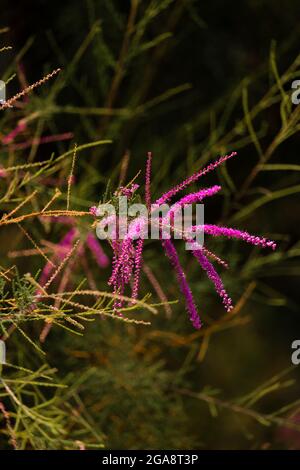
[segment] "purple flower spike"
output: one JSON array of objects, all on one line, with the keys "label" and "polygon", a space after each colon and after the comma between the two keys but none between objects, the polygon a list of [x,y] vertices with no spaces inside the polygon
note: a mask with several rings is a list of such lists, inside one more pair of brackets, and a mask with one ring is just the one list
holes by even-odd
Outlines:
[{"label": "purple flower spike", "polygon": [[[72,247],[72,242],[76,234],[76,229],[72,227],[63,238],[57,245],[57,252],[56,254],[61,261],[63,260],[66,254]],[[39,281],[39,285],[43,286],[47,283],[54,268],[54,265],[50,262],[48,261],[45,265],[40,276]]]},{"label": "purple flower spike", "polygon": [[[58,244],[59,247],[70,248],[72,244],[72,242],[76,234],[76,228],[71,228],[63,238]],[[64,254],[60,254],[60,258],[62,259],[64,258]]]},{"label": "purple flower spike", "polygon": [[193,297],[191,290],[187,282],[185,274],[180,264],[177,252],[171,240],[163,240],[162,243],[164,249],[175,271],[180,288],[186,300],[186,306],[190,316],[190,319],[196,329],[201,329],[201,323]]},{"label": "purple flower spike", "polygon": [[252,235],[245,231],[241,231],[237,229],[206,224],[202,226],[196,226],[192,227],[192,231],[202,231],[213,236],[224,236],[230,238],[242,239],[243,240],[250,244],[260,246],[264,248],[268,247],[274,250],[276,249],[276,244],[274,241],[263,238],[253,235]]},{"label": "purple flower spike", "polygon": [[98,215],[97,214],[97,207],[95,206],[93,206],[89,208],[90,215],[91,214],[94,216]]},{"label": "purple flower spike", "polygon": [[201,249],[196,249],[192,252],[199,262],[203,270],[206,271],[207,275],[214,285],[217,292],[220,296],[227,311],[227,312],[231,311],[233,307],[231,298],[227,294],[222,281],[220,277],[216,271],[214,267],[206,257]]},{"label": "purple flower spike", "polygon": [[115,194],[120,194],[127,197],[129,200],[132,197],[135,192],[139,187],[139,185],[137,184],[132,184],[130,188],[125,188],[121,186],[119,189]]},{"label": "purple flower spike", "polygon": [[170,190],[166,193],[160,198],[156,202],[156,204],[163,204],[165,203],[180,191],[184,189],[188,186],[196,181],[201,177],[214,170],[223,163],[237,154],[237,152],[232,152],[231,154],[220,157],[218,160],[210,164],[206,167],[188,178],[181,183]]},{"label": "purple flower spike", "polygon": [[[132,291],[132,297],[133,301],[137,299],[139,287],[144,239],[142,238],[143,230],[147,224],[147,219],[140,217],[133,220],[130,224],[124,240],[114,240],[112,245],[114,250],[113,267],[112,273],[110,278],[108,284],[113,286],[115,294],[123,294],[125,286],[130,283],[134,271],[134,275]],[[115,311],[122,307],[123,303],[120,299],[116,299],[114,306]],[[134,241],[138,239],[136,249],[134,247]]]},{"label": "purple flower spike", "polygon": [[118,284],[118,279],[123,279],[125,283],[128,283],[130,279],[133,267],[133,262],[132,258],[133,252],[133,241],[131,237],[126,237],[121,245],[119,254],[114,265],[113,271],[111,276],[108,282],[109,285],[114,285]]},{"label": "purple flower spike", "polygon": [[169,214],[173,213],[174,214],[182,207],[185,205],[191,204],[202,201],[204,198],[209,197],[214,195],[219,191],[221,190],[221,186],[216,185],[214,186],[209,188],[203,189],[197,192],[187,195],[182,198],[177,202],[171,206],[169,213]]},{"label": "purple flower spike", "polygon": [[151,205],[151,174],[152,156],[152,152],[148,152],[147,158],[146,169],[145,189],[145,195],[146,205],[148,209],[148,211],[150,211]]},{"label": "purple flower spike", "polygon": [[142,263],[142,253],[143,249],[144,241],[143,239],[138,239],[137,244],[135,256],[135,275],[133,283],[132,296],[133,300],[136,300],[138,296],[139,286],[140,282],[140,278]]}]

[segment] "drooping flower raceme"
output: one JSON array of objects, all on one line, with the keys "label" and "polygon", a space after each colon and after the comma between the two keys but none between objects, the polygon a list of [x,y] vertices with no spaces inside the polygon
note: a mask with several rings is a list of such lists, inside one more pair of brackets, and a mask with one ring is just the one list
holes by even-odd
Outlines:
[{"label": "drooping flower raceme", "polygon": [[[76,226],[76,220],[72,217],[60,216],[58,217],[50,217],[50,221],[66,225],[70,225],[71,227],[63,238],[55,245],[54,244],[55,252],[53,258],[46,263],[39,278],[39,285],[44,286],[48,281],[55,268],[53,261],[57,258],[59,262],[62,262],[67,255],[71,252],[75,238],[81,236]],[[99,267],[103,269],[109,266],[110,261],[95,235],[91,233],[88,233],[84,242],[89,249]],[[85,257],[84,248],[84,244],[81,249],[81,257]]]},{"label": "drooping flower raceme", "polygon": [[180,263],[176,249],[174,245],[171,240],[163,240],[162,244],[166,254],[170,261],[175,271],[178,282],[180,289],[186,300],[186,305],[189,315],[194,327],[198,329],[201,327],[201,323],[193,297],[191,290],[186,279],[186,276]]}]

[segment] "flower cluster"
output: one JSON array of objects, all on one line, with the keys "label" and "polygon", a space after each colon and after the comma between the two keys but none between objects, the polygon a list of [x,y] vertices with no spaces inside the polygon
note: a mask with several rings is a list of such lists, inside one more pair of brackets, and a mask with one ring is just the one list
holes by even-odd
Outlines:
[{"label": "flower cluster", "polygon": [[[113,288],[116,295],[115,310],[118,311],[123,305],[122,295],[124,294],[126,285],[131,285],[131,297],[133,302],[138,298],[144,243],[143,231],[149,220],[139,215],[132,221],[124,238],[111,241],[114,254],[112,266],[112,272],[109,283]],[[200,231],[215,237],[222,236],[244,240],[247,243],[265,248],[276,248],[275,242],[232,228],[204,224],[191,226],[187,232],[183,234],[183,239],[190,244],[192,253],[213,284],[225,307],[228,312],[233,308],[232,301],[225,289],[223,282],[209,258],[226,267],[228,265],[216,255],[199,244],[191,237],[191,233]],[[156,208],[168,202],[181,191],[234,156],[236,152],[223,156],[203,169],[195,173],[165,193],[152,204],[151,199],[151,171],[152,155],[150,151],[147,158],[145,186],[145,196],[146,204],[149,214]],[[186,301],[186,307],[193,326],[198,329],[202,326],[194,299],[183,269],[180,263],[176,249],[171,238],[165,238],[160,235],[161,243],[166,255],[169,259],[175,272],[180,289]],[[203,201],[206,197],[214,196],[222,188],[216,185],[187,195],[172,204],[166,216],[159,219],[161,230],[167,222],[174,233],[172,222],[177,212],[185,205]],[[131,197],[138,186],[134,184],[130,189],[120,188],[118,193]],[[96,208],[92,207],[89,211],[96,216]]]}]

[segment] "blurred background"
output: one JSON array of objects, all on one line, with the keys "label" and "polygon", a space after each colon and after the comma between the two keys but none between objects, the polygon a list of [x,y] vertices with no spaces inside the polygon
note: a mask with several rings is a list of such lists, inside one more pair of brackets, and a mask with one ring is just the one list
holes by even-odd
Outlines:
[{"label": "blurred background", "polygon": [[[200,332],[192,329],[174,273],[159,244],[149,241],[146,245],[144,257],[169,301],[178,301],[171,304],[171,314],[161,306],[158,315],[151,318],[151,326],[129,325],[108,319],[101,319],[87,325],[82,337],[53,327],[43,345],[47,357],[41,357],[17,330],[7,341],[9,362],[36,371],[45,360],[55,371],[55,382],[69,386],[41,395],[38,388],[32,392],[48,409],[50,418],[61,422],[61,432],[44,435],[38,428],[32,427],[28,415],[18,438],[22,448],[74,448],[75,442],[124,449],[245,449],[300,448],[299,403],[299,369],[291,363],[291,341],[300,338],[299,300],[299,202],[300,182],[299,147],[300,109],[291,103],[292,81],[300,78],[300,31],[297,0],[256,1],[134,0],[39,1],[13,2],[2,0],[1,28],[9,27],[1,36],[1,45],[11,45],[12,49],[0,55],[1,79],[6,80],[16,74],[7,84],[7,95],[11,95],[58,67],[63,68],[59,78],[35,91],[25,106],[1,115],[1,163],[5,168],[13,151],[19,164],[49,159],[52,152],[59,155],[78,145],[110,138],[113,144],[85,149],[76,162],[71,203],[75,210],[86,210],[101,199],[109,184],[109,192],[117,189],[124,162],[128,160],[127,183],[145,166],[147,150],[153,152],[153,194],[157,196],[218,156],[236,150],[239,155],[198,184],[222,184],[223,191],[205,204],[206,223],[220,223],[273,239],[279,244],[275,252],[263,251],[239,241],[207,238],[207,246],[229,262],[229,269],[220,274],[237,307],[232,315],[226,314],[216,293],[197,263],[181,244],[176,244],[204,324]],[[40,257],[10,259],[9,252],[31,246],[17,230],[4,228],[0,235],[0,265],[6,268],[16,262],[20,273],[37,272],[46,262]],[[24,142],[24,138],[73,133],[70,138],[17,150],[4,143],[3,139],[23,118],[28,119],[27,131],[13,142]],[[67,233],[64,226],[53,224],[47,233],[38,221],[26,226],[35,236],[56,243]],[[90,258],[88,263],[98,290],[108,290],[109,269],[100,269]],[[151,293],[153,302],[160,301],[145,275],[142,281],[141,296]],[[26,326],[26,335],[38,342],[41,324]],[[65,193],[67,168],[61,167],[57,176],[63,182],[54,184]],[[53,188],[38,179],[33,186],[50,195]],[[78,284],[85,275],[77,268],[73,274],[73,284]],[[8,446],[5,429],[0,440],[2,449]],[[91,230],[90,223],[81,221],[81,230]],[[29,393],[27,407],[33,406]],[[143,185],[143,174],[136,181]],[[111,256],[109,245],[103,249]],[[3,181],[0,194],[5,193]]]}]

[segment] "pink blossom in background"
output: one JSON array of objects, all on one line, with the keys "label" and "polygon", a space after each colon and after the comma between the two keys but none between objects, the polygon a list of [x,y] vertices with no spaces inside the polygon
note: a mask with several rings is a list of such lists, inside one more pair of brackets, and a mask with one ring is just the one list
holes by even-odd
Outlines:
[{"label": "pink blossom in background", "polygon": [[7,175],[7,171],[6,173],[5,167],[4,169],[1,165],[0,168],[0,178],[5,178]]},{"label": "pink blossom in background", "polygon": [[215,225],[210,225],[206,224],[202,226],[191,226],[192,231],[196,231],[198,230],[216,237],[219,236],[224,236],[228,238],[232,238],[241,239],[246,242],[253,245],[260,246],[264,248],[268,247],[274,250],[276,249],[276,244],[274,241],[264,238],[249,234],[248,232],[226,227],[222,227]]},{"label": "pink blossom in background", "polygon": [[[56,258],[61,262],[65,257],[73,248],[73,243],[76,237],[80,237],[80,233],[76,227],[76,220],[72,217],[65,216],[53,217],[49,217],[51,222],[60,223],[64,225],[71,225],[72,227],[60,241],[56,245],[56,251],[52,260],[48,261],[45,265],[39,279],[39,285],[44,286],[50,278],[55,268],[55,267],[52,261]],[[93,235],[95,234],[88,233],[85,239],[85,243],[91,252],[99,267],[103,269],[109,266],[110,262],[109,257],[105,253],[98,239]],[[78,252],[77,256],[85,256],[84,248],[82,245],[80,253]]]}]

